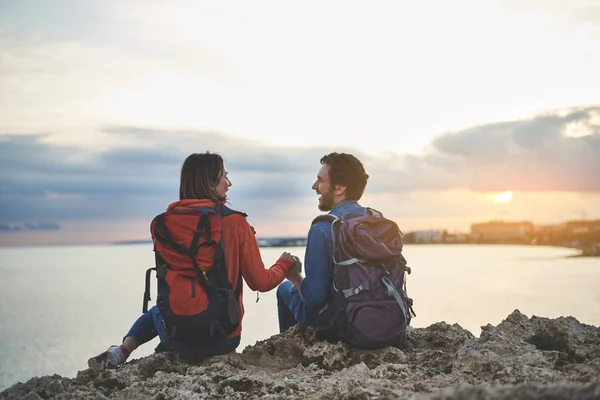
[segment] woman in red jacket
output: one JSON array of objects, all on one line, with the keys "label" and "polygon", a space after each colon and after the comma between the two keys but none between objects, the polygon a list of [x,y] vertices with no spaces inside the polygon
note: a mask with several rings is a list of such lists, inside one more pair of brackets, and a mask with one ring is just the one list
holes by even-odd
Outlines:
[{"label": "woman in red jacket", "polygon": [[[226,274],[231,288],[238,288],[237,309],[233,311],[239,318],[239,323],[224,330],[218,322],[215,329],[211,326],[210,335],[190,335],[190,331],[185,339],[165,325],[166,316],[162,316],[157,306],[152,307],[133,324],[120,346],[112,346],[102,353],[88,360],[88,366],[98,368],[114,368],[123,363],[138,346],[149,341],[158,335],[161,341],[156,351],[176,350],[181,353],[188,349],[196,356],[208,356],[232,352],[239,346],[242,327],[241,322],[244,313],[241,289],[241,275],[251,290],[266,292],[278,286],[298,259],[286,252],[267,270],[263,264],[253,228],[248,223],[243,213],[235,212],[222,218],[222,240],[226,265]],[[193,257],[183,251],[169,253],[165,250],[165,235],[177,247],[186,249],[196,247],[189,244],[194,243],[193,236],[200,226],[198,217],[191,228],[185,225],[182,217],[197,209],[210,208],[226,209],[227,192],[232,185],[220,155],[207,152],[191,154],[182,165],[179,195],[180,200],[169,205],[162,224],[167,228],[167,234],[158,236],[156,228],[158,216],[150,225],[159,262],[165,262],[167,274],[179,268],[188,273],[187,279],[191,280],[194,302],[197,294],[204,300],[211,288],[207,285],[211,268],[198,267],[202,260],[194,262],[195,266],[191,268],[190,258],[198,260],[201,253]],[[168,292],[166,297],[170,298],[169,308],[165,309],[159,286],[159,304],[163,304],[164,313],[172,311],[184,296],[173,296]],[[215,220],[211,219],[210,228],[212,233]],[[185,341],[185,346],[180,346],[179,338]],[[203,311],[207,304],[201,305]],[[173,285],[170,292],[177,288]],[[231,306],[224,306],[231,311]]]}]

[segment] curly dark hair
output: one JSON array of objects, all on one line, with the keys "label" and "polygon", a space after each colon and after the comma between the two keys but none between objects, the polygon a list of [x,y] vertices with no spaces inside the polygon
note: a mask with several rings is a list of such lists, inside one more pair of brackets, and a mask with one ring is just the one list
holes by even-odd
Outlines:
[{"label": "curly dark hair", "polygon": [[330,167],[329,172],[330,183],[332,187],[337,184],[338,185],[346,186],[346,200],[359,200],[363,195],[369,176],[365,171],[363,164],[352,154],[333,152],[322,157],[320,161],[321,165],[327,165]]}]

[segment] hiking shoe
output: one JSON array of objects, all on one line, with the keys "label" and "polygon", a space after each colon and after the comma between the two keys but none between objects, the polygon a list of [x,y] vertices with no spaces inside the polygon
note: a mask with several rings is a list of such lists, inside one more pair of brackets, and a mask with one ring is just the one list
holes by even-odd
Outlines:
[{"label": "hiking shoe", "polygon": [[114,345],[109,347],[109,349],[96,356],[89,359],[88,362],[88,367],[96,369],[115,369],[126,361],[130,353],[128,349],[124,345],[116,346]]}]

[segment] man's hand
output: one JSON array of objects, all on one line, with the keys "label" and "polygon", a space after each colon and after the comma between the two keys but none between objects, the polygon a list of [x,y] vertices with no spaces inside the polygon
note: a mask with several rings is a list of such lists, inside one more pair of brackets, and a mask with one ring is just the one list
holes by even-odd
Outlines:
[{"label": "man's hand", "polygon": [[301,273],[293,271],[291,271],[286,275],[286,279],[293,283],[296,288],[299,289],[302,281],[304,279]]},{"label": "man's hand", "polygon": [[302,263],[298,257],[297,256],[293,256],[294,258],[294,263],[290,270],[288,271],[296,273],[301,273],[302,271]]}]

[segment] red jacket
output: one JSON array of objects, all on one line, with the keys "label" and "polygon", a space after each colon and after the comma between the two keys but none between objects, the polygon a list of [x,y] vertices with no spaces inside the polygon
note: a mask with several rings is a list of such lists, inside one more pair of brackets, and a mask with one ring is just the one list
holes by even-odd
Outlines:
[{"label": "red jacket", "polygon": [[[294,262],[281,257],[267,270],[264,266],[254,232],[244,216],[239,214],[233,214],[223,219],[223,240],[225,244],[225,257],[229,280],[235,288],[240,273],[250,289],[261,292],[265,292],[273,289],[282,282]],[[171,203],[167,210],[191,208],[212,207],[217,203],[207,199],[188,199]],[[243,299],[243,287],[238,304],[240,315],[240,326],[229,337],[236,337],[241,334],[242,326],[241,322],[244,314]]]}]

